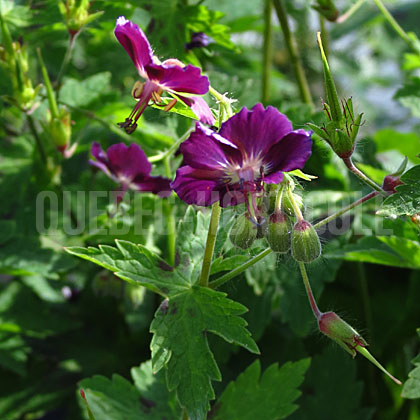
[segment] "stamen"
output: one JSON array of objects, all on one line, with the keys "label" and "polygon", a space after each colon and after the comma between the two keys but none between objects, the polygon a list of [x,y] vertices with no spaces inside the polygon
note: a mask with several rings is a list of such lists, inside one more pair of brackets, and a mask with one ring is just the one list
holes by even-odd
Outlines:
[{"label": "stamen", "polygon": [[159,92],[153,91],[151,95],[151,97],[154,103],[157,104],[162,102],[162,99]]},{"label": "stamen", "polygon": [[164,107],[164,111],[167,112],[173,108],[177,102],[177,100],[178,99],[174,98]]},{"label": "stamen", "polygon": [[138,100],[140,98],[144,88],[145,83],[141,83],[140,81],[136,81],[132,89],[132,91],[131,93],[134,98]]}]

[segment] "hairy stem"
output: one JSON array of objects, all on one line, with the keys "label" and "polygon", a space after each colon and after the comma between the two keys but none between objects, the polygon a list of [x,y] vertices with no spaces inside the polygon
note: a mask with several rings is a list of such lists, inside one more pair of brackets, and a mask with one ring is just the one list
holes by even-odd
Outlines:
[{"label": "hairy stem", "polygon": [[366,202],[377,196],[379,193],[378,191],[374,191],[356,201],[345,207],[344,207],[331,215],[327,217],[312,226],[316,229],[328,223],[361,204]]},{"label": "hairy stem", "polygon": [[204,287],[208,287],[209,283],[210,269],[213,256],[219,222],[221,211],[221,207],[218,201],[213,204],[206,244],[203,260],[202,268],[200,277],[199,284]]},{"label": "hairy stem", "polygon": [[291,33],[283,0],[273,0],[273,2],[281,27],[293,67],[300,93],[303,102],[313,106],[313,102],[308,83],[298,52],[293,34]]},{"label": "hairy stem", "polygon": [[387,194],[382,188],[366,175],[355,166],[351,158],[351,157],[347,158],[342,159],[345,164],[350,171],[366,184],[368,185],[376,191],[386,196]]},{"label": "hairy stem", "polygon": [[317,320],[321,317],[322,313],[319,309],[318,307],[314,296],[310,285],[308,276],[306,270],[305,264],[302,262],[298,262],[299,266],[308,299],[312,310],[314,315]]},{"label": "hairy stem", "polygon": [[269,100],[271,73],[272,51],[272,27],[271,20],[272,8],[272,4],[271,0],[265,0],[264,9],[264,41],[263,46],[262,65],[263,69],[262,74],[262,89],[261,98],[263,103],[266,104]]},{"label": "hairy stem", "polygon": [[210,288],[215,289],[237,276],[243,272],[248,268],[255,264],[268,255],[272,252],[271,248],[268,248],[258,254],[245,263],[237,267],[233,270],[213,281],[209,285]]},{"label": "hairy stem", "polygon": [[[175,264],[176,237],[176,224],[174,214],[174,209],[171,203],[167,199],[164,202],[164,210],[167,223],[168,232],[167,233],[168,257],[169,265],[174,266]],[[167,156],[164,160],[165,174],[167,178],[172,178],[171,172],[170,161],[170,156]]]},{"label": "hairy stem", "polygon": [[381,0],[373,0],[385,18],[395,31],[409,46],[412,49],[417,53],[420,53],[420,52],[413,40],[403,29],[398,23],[385,6]]},{"label": "hairy stem", "polygon": [[47,156],[41,139],[37,131],[33,117],[29,114],[27,113],[26,115],[28,122],[30,130],[35,140],[41,159],[41,160],[45,165],[47,162]]},{"label": "hairy stem", "polygon": [[362,5],[366,0],[359,0],[351,6],[346,13],[343,14],[338,18],[336,22],[338,23],[342,23],[344,22],[352,16]]},{"label": "hairy stem", "polygon": [[70,61],[75,42],[79,32],[76,33],[72,35],[69,35],[69,40],[66,52],[61,65],[56,81],[56,98],[58,102],[58,100],[60,88],[60,83]]}]

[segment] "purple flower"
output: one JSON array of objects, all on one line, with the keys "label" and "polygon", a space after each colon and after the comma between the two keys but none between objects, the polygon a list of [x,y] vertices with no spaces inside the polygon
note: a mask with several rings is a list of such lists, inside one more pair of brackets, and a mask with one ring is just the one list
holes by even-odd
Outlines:
[{"label": "purple flower", "polygon": [[236,205],[247,201],[249,210],[254,210],[253,214],[258,216],[254,197],[264,192],[264,184],[279,184],[283,179],[283,172],[302,168],[311,154],[311,134],[301,129],[293,131],[290,121],[276,109],[270,106],[265,109],[260,103],[249,110],[245,108],[225,122],[217,133],[197,122],[196,129],[180,147],[184,158],[183,165],[178,169],[176,178],[171,185],[180,198],[189,204],[208,206],[219,200],[222,207]]},{"label": "purple flower", "polygon": [[199,118],[201,122],[210,125],[214,124],[214,118],[210,109],[203,99],[193,95],[202,95],[207,93],[209,89],[209,82],[207,77],[201,74],[201,70],[197,67],[190,65],[185,66],[178,59],[169,59],[161,63],[154,55],[150,45],[143,31],[135,24],[121,16],[116,20],[115,36],[129,55],[137,69],[140,76],[145,79],[144,83],[137,82],[133,88],[132,95],[138,102],[125,122],[119,124],[128,133],[132,133],[137,127],[137,121],[151,100],[157,104],[161,103],[161,94],[166,90],[174,99],[164,107],[165,111],[169,111],[179,99],[186,103]]},{"label": "purple flower", "polygon": [[189,43],[185,44],[185,48],[188,50],[195,48],[199,48],[206,47],[212,42],[213,42],[211,38],[209,36],[202,32],[197,32],[192,34],[191,40]]},{"label": "purple flower", "polygon": [[136,191],[151,192],[162,197],[167,197],[171,194],[170,181],[169,179],[157,176],[150,176],[152,167],[144,152],[138,145],[133,143],[127,146],[123,143],[115,144],[109,147],[106,152],[102,149],[99,143],[94,142],[91,149],[91,153],[96,160],[90,160],[89,163],[105,172],[111,179],[120,184],[121,191],[117,198],[117,202],[121,201],[123,195],[128,188]]}]

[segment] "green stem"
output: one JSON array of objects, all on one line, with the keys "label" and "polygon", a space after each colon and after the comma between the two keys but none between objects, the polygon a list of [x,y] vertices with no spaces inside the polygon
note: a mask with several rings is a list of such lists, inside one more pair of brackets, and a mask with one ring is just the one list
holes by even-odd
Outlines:
[{"label": "green stem", "polygon": [[226,114],[227,119],[234,115],[231,106],[231,104],[236,101],[231,99],[230,99],[224,94],[219,93],[219,92],[212,87],[210,86],[209,88],[209,92],[216,100],[219,104],[219,106],[224,109],[223,110]]},{"label": "green stem", "polygon": [[199,284],[204,287],[208,287],[209,283],[210,269],[213,256],[219,222],[221,211],[221,207],[218,201],[213,204],[209,227],[203,261]]},{"label": "green stem", "polygon": [[148,160],[152,163],[154,163],[162,160],[173,155],[179,147],[180,144],[187,139],[190,134],[191,134],[192,130],[190,129],[175,142],[169,149],[162,153],[149,157]]},{"label": "green stem", "polygon": [[351,6],[348,10],[347,12],[342,15],[337,19],[336,23],[343,23],[353,15],[362,5],[366,0],[359,0]]},{"label": "green stem", "polygon": [[403,29],[387,9],[381,0],[373,0],[385,18],[395,31],[415,52],[419,53],[419,51],[416,47],[411,38]]},{"label": "green stem", "polygon": [[56,92],[56,98],[58,102],[58,100],[60,87],[60,82],[65,72],[70,61],[75,42],[79,32],[76,33],[72,35],[69,35],[69,40],[66,52],[64,57],[57,77],[56,84],[57,89]]},{"label": "green stem", "polygon": [[[176,238],[176,224],[174,214],[174,209],[172,205],[168,200],[170,199],[164,201],[164,210],[167,223],[168,233],[167,231],[168,257],[169,265],[174,266],[175,264]],[[167,178],[172,178],[170,162],[170,156],[166,156],[164,160],[165,174]]]},{"label": "green stem", "polygon": [[29,114],[26,114],[27,119],[29,124],[30,130],[35,139],[37,146],[41,159],[41,160],[45,165],[47,162],[47,156],[41,139],[37,131],[33,117]]},{"label": "green stem", "polygon": [[268,255],[272,252],[271,248],[268,248],[261,252],[245,263],[237,267],[233,270],[213,281],[209,285],[210,288],[215,289],[237,276],[243,272],[248,268],[255,264]]},{"label": "green stem", "polygon": [[293,67],[300,93],[303,102],[313,106],[313,102],[308,83],[298,52],[293,34],[291,33],[283,0],[273,0],[274,5],[281,27]]},{"label": "green stem", "polygon": [[345,207],[344,207],[335,213],[327,217],[312,226],[316,229],[328,223],[354,208],[363,203],[375,197],[379,194],[377,191],[374,191],[356,201]]},{"label": "green stem", "polygon": [[59,117],[59,112],[56,100],[54,96],[54,94],[50,79],[45,65],[41,54],[40,48],[37,48],[37,52],[40,65],[46,89],[48,101],[49,102],[51,115],[54,119]]},{"label": "green stem", "polygon": [[310,303],[311,308],[315,317],[317,320],[321,317],[322,313],[319,309],[312,291],[309,280],[306,270],[305,264],[302,262],[298,262],[300,271],[301,273],[305,288],[306,293]]},{"label": "green stem", "polygon": [[361,180],[368,185],[373,189],[386,196],[387,194],[383,189],[366,175],[355,166],[351,158],[351,157],[347,158],[342,158],[343,161],[351,172],[355,175]]},{"label": "green stem", "polygon": [[271,73],[272,51],[271,45],[272,43],[272,27],[271,20],[272,8],[272,4],[271,0],[265,0],[264,9],[264,34],[263,53],[262,62],[263,66],[262,77],[262,93],[261,95],[262,101],[265,105],[269,100]]}]

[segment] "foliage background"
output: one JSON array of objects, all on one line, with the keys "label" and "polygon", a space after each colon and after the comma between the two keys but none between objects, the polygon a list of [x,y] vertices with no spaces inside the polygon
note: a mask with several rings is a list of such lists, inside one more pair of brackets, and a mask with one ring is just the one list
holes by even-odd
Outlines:
[{"label": "foliage background", "polygon": [[[133,104],[130,92],[137,77],[131,62],[112,34],[117,16],[123,15],[142,26],[160,59],[173,57],[202,66],[214,87],[239,101],[233,105],[251,107],[262,99],[262,50],[264,19],[264,1],[217,0],[97,1],[91,5],[91,10],[105,12],[79,34],[60,92],[60,101],[71,108],[72,142],[79,143],[75,154],[60,164],[60,173],[53,175],[40,164],[32,135],[24,114],[6,98],[13,94],[8,72],[0,66],[1,173],[0,234],[0,419],[85,419],[88,415],[77,391],[80,380],[83,387],[103,386],[104,399],[130,408],[128,385],[115,378],[113,384],[92,376],[118,374],[130,381],[130,369],[150,359],[150,325],[161,298],[138,287],[128,285],[107,272],[64,253],[61,246],[111,244],[119,236],[85,231],[67,236],[64,229],[83,217],[87,226],[93,219],[100,225],[135,226],[134,203],[139,199],[144,209],[155,210],[154,215],[144,219],[147,233],[138,237],[131,228],[122,238],[146,244],[165,256],[166,248],[165,235],[158,233],[163,220],[158,197],[134,196],[123,217],[110,220],[106,217],[106,200],[101,202],[103,213],[97,216],[84,211],[84,203],[71,200],[72,212],[60,198],[58,213],[48,216],[59,221],[56,230],[39,233],[36,228],[36,195],[42,191],[87,191],[113,191],[113,183],[87,165],[91,141],[98,141],[105,147],[127,139],[115,124],[124,120]],[[312,358],[298,402],[299,408],[288,419],[419,419],[420,411],[414,400],[401,398],[400,390],[362,358],[352,359],[317,334],[296,266],[291,259],[270,257],[224,287],[230,298],[245,305],[249,310],[245,317],[261,351],[260,362],[263,370],[272,364]],[[409,362],[418,354],[419,298],[420,294],[418,227],[407,216],[394,219],[375,215],[374,206],[368,212],[352,216],[352,227],[340,236],[324,237],[324,256],[308,271],[322,309],[344,311],[347,320],[364,332],[373,353],[396,376],[405,380],[414,366]],[[357,109],[364,112],[366,120],[355,158],[378,183],[384,175],[396,169],[405,154],[413,165],[419,163],[419,56],[409,51],[369,1],[353,16],[342,24],[328,24],[331,66],[342,96],[353,96]],[[314,34],[319,28],[319,16],[310,7],[310,1],[286,1],[291,21],[316,104],[316,111],[301,103],[277,18],[273,12],[273,59],[268,103],[287,114],[297,129],[307,122],[321,122],[322,71]],[[14,39],[22,39],[29,53],[29,75],[35,85],[43,82],[35,49],[40,48],[52,81],[56,80],[69,39],[56,1],[12,1],[1,0],[2,13]],[[312,221],[364,189],[322,142],[315,141],[314,153],[304,171],[319,177],[305,186],[305,202]],[[138,130],[130,137],[151,156],[169,148],[191,125],[190,119],[148,108]],[[255,360],[256,356],[212,336],[208,337],[224,380],[213,384],[217,395]],[[420,4],[416,1],[388,2],[393,14],[405,29],[419,33]],[[42,87],[33,116],[44,142],[49,141],[40,123],[45,120],[48,104]],[[204,31],[216,41],[204,49],[185,50],[192,33]],[[379,241],[374,228],[379,220],[403,241],[393,246]],[[122,407],[117,404],[103,418],[120,419]],[[146,363],[131,375],[150,375],[150,367]],[[339,9],[346,10],[353,2],[337,1]],[[156,164],[153,174],[164,174],[163,164]],[[185,214],[185,206],[178,201],[178,216]],[[265,245],[258,244],[248,252],[253,255]],[[417,245],[409,250],[407,240]],[[179,157],[172,163],[175,170]]]}]

